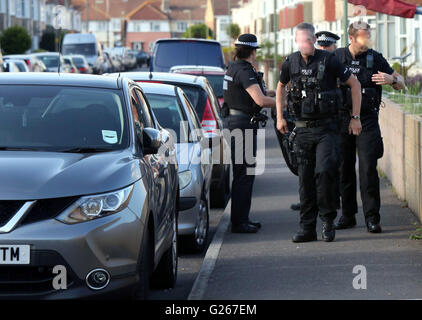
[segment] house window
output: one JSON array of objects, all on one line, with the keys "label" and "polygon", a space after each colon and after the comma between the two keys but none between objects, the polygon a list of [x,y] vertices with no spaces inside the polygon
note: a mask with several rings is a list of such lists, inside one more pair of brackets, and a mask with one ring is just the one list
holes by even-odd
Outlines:
[{"label": "house window", "polygon": [[177,31],[181,32],[185,32],[187,30],[188,26],[187,27],[187,22],[178,22],[177,25]]},{"label": "house window", "polygon": [[160,25],[159,23],[151,22],[150,25],[150,30],[153,31],[160,31]]}]

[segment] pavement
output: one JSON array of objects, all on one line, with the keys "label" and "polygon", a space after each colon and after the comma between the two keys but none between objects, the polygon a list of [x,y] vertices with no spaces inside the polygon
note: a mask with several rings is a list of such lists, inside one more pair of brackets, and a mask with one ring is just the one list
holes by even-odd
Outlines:
[{"label": "pavement", "polygon": [[[361,205],[357,217],[357,226],[352,229],[337,231],[335,242],[327,243],[321,240],[320,220],[317,227],[318,241],[298,244],[292,243],[291,238],[299,227],[299,213],[290,209],[290,204],[298,202],[298,178],[288,171],[282,157],[273,128],[273,122],[267,124],[265,150],[266,168],[263,174],[256,177],[250,218],[261,221],[263,228],[256,234],[231,234],[228,228],[230,205],[221,219],[216,235],[221,235],[211,243],[202,266],[190,295],[190,299],[247,300],[277,299],[422,299],[422,241],[410,240],[409,236],[416,228],[417,218],[396,198],[388,181],[381,179],[381,195],[382,201],[381,220],[383,234],[371,234],[366,231]],[[356,290],[354,283],[360,285]]]}]

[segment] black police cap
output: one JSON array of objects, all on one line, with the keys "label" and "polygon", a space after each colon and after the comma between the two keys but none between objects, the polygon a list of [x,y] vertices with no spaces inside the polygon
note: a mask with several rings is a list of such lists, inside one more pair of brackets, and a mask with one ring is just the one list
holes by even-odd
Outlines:
[{"label": "black police cap", "polygon": [[257,37],[253,34],[243,34],[239,36],[235,43],[235,46],[245,46],[254,48],[258,49],[259,47]]},{"label": "black police cap", "polygon": [[315,35],[317,38],[317,43],[318,45],[326,47],[331,45],[335,43],[340,39],[340,37],[333,33],[328,31],[319,31],[321,32],[317,32]]}]

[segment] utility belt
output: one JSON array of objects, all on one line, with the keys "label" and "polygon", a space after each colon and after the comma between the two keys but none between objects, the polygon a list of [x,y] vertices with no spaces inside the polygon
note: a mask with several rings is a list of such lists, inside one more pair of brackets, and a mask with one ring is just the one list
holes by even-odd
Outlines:
[{"label": "utility belt", "polygon": [[311,118],[317,116],[330,116],[338,114],[339,105],[341,101],[337,90],[334,90],[318,92],[301,90],[297,90],[289,93],[288,100],[289,111],[293,114],[298,118]]},{"label": "utility belt", "polygon": [[234,109],[230,109],[229,112],[230,115],[244,117],[245,119],[249,119],[250,124],[254,124],[261,123],[262,127],[265,127],[268,119],[268,116],[266,115],[266,111],[259,112],[252,115],[246,112]]},{"label": "utility belt", "polygon": [[[374,112],[378,112],[379,108],[381,102],[379,98],[379,95],[376,88],[362,88],[362,95],[361,114],[365,114]],[[352,98],[351,91],[350,87],[343,88],[344,92],[344,103],[343,108],[347,110],[352,110],[353,105],[352,102]]]},{"label": "utility belt", "polygon": [[334,118],[321,119],[315,120],[299,120],[295,122],[296,129],[297,128],[313,128],[320,127],[328,125],[335,123],[337,124],[338,120],[335,116]]}]

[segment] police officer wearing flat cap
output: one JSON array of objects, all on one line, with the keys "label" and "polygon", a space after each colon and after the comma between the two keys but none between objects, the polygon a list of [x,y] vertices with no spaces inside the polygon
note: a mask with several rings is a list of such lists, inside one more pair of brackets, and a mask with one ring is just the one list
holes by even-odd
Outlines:
[{"label": "police officer wearing flat cap", "polygon": [[[351,112],[350,92],[347,87],[343,86],[344,105],[341,111],[342,128],[341,133],[341,148],[343,159],[340,172],[340,190],[342,202],[342,215],[336,225],[336,229],[346,229],[356,226],[355,215],[358,211],[357,200],[357,188],[355,167],[356,159],[356,150],[359,158],[359,175],[361,196],[367,231],[371,233],[381,233],[380,216],[380,189],[377,168],[377,160],[383,156],[383,144],[378,119],[379,108],[381,103],[382,85],[389,85],[396,90],[404,89],[403,77],[392,69],[382,54],[370,49],[371,36],[370,27],[366,22],[358,21],[350,24],[348,31],[350,44],[345,48],[339,48],[334,52],[337,57],[358,79],[361,84],[362,96],[361,114],[355,114]],[[351,117],[361,118],[362,128],[362,134],[358,137],[348,134],[347,125]]]},{"label": "police officer wearing flat cap", "polygon": [[[360,85],[358,80],[339,61],[332,53],[315,48],[316,39],[314,26],[307,23],[302,23],[296,28],[295,41],[300,50],[290,55],[282,65],[276,96],[277,106],[277,129],[283,134],[288,131],[287,123],[283,116],[283,102],[284,88],[289,83],[287,99],[289,108],[296,118],[294,149],[297,157],[299,178],[300,214],[300,229],[293,237],[292,242],[304,242],[317,240],[316,225],[318,213],[322,221],[322,239],[327,242],[333,241],[335,237],[334,221],[339,207],[339,168],[340,162],[338,112],[337,78],[349,85],[352,91],[353,112],[359,115],[361,99]],[[359,119],[352,119],[349,124],[349,132],[355,135],[360,135],[361,125]]]},{"label": "police officer wearing flat cap", "polygon": [[327,51],[332,52],[336,50],[337,46],[336,42],[340,39],[340,37],[333,33],[328,31],[321,31],[314,34],[317,38],[317,48],[322,50],[326,50]]},{"label": "police officer wearing flat cap", "polygon": [[[265,88],[261,79],[253,66],[256,60],[256,50],[259,48],[256,36],[252,34],[241,34],[235,44],[234,62],[230,64],[224,78],[223,90],[225,106],[222,108],[228,111],[228,116],[224,119],[230,131],[238,129],[242,132],[242,140],[240,144],[234,136],[231,137],[231,156],[232,160],[233,176],[231,200],[231,231],[234,233],[256,233],[261,226],[260,223],[249,220],[249,214],[251,203],[253,185],[255,176],[247,170],[254,167],[256,163],[248,163],[248,155],[253,154],[254,159],[256,156],[256,144],[257,130],[259,127],[259,122],[262,117],[261,111],[263,107],[275,107],[275,99],[270,97],[266,96]],[[252,141],[249,141],[247,131],[252,134]]]}]

